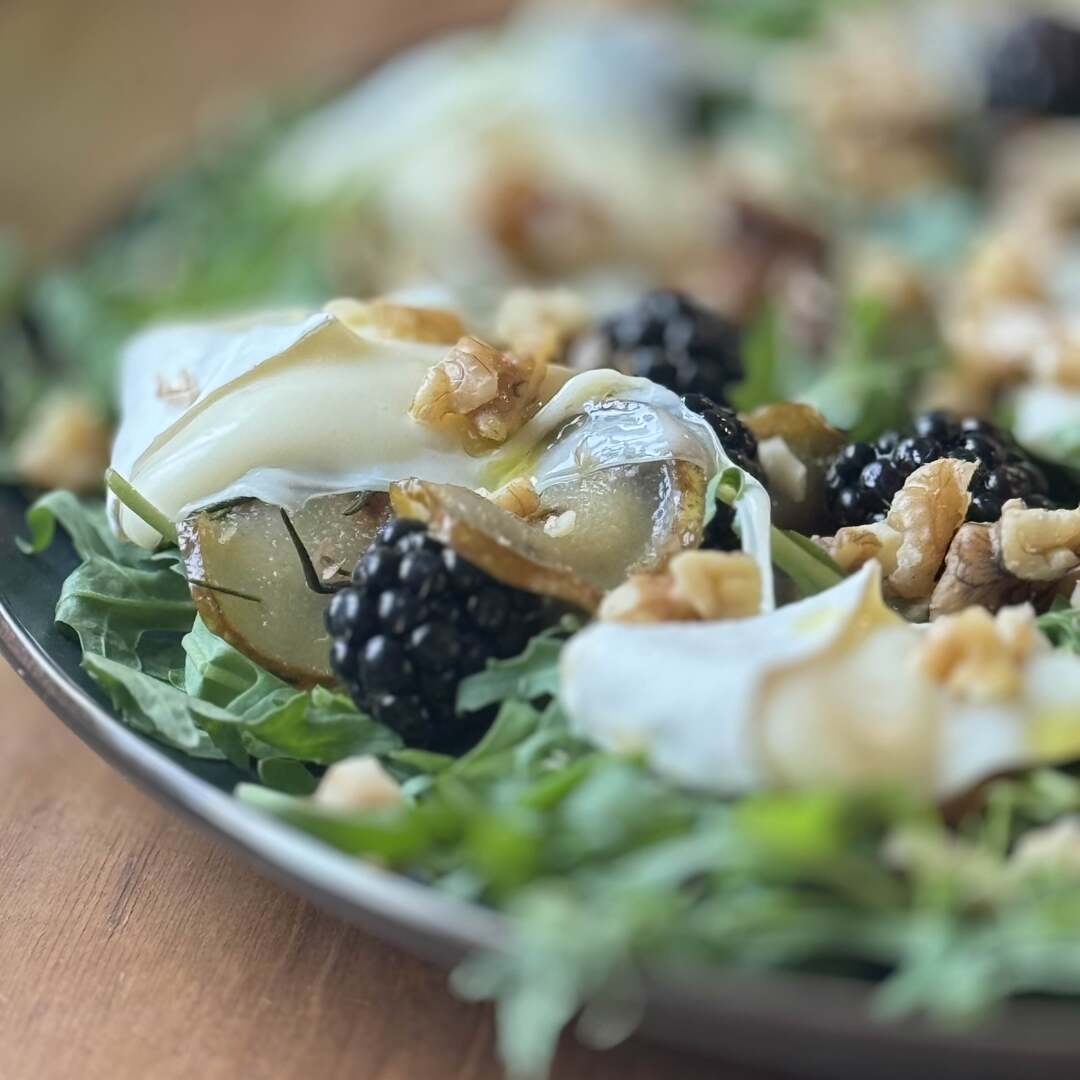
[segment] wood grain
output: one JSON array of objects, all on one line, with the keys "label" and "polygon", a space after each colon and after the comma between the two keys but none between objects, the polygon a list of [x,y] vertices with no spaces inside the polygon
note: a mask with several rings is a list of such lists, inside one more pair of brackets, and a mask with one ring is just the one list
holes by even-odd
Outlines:
[{"label": "wood grain", "polygon": [[[361,1077],[373,1080],[496,1080],[490,1011],[456,1001],[447,989],[446,975],[324,913],[260,877],[238,858],[159,807],[93,755],[34,698],[6,665],[0,664],[0,1074],[6,1080],[116,1080],[205,1078],[267,1080]],[[566,1040],[555,1069],[557,1080],[744,1077],[748,1074],[637,1042],[602,1056]]]}]

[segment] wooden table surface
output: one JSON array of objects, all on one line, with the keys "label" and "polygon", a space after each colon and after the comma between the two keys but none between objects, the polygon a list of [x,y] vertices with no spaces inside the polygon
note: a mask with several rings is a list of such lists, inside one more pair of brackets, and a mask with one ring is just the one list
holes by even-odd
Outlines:
[{"label": "wooden table surface", "polygon": [[[263,878],[234,855],[142,794],[84,747],[0,661],[0,1076],[5,1080],[232,1080],[334,1080],[494,1080],[502,1074],[495,1059],[490,1010],[457,1002],[447,989],[446,974],[332,917]],[[555,1080],[657,1080],[664,1078],[747,1080],[751,1074],[635,1041],[611,1053],[596,1054],[567,1039],[556,1063]]]},{"label": "wooden table surface", "polygon": [[[490,1013],[453,1000],[444,975],[297,900],[135,790],[75,739],[0,663],[0,1080],[186,1080],[190,1078],[432,1080],[497,1077]],[[258,0],[187,0],[182,4],[151,4],[141,0],[0,0],[0,225],[15,232],[35,260],[63,250],[163,164],[179,156],[201,132],[272,86],[314,77],[333,82],[435,25],[484,16],[505,7],[505,0]],[[604,1056],[567,1044],[559,1056],[555,1077],[633,1080],[747,1075],[636,1043]]]}]

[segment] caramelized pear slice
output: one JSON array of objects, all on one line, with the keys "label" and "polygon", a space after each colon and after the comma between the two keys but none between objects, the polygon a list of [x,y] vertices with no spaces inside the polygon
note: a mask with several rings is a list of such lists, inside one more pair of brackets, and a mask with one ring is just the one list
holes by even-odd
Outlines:
[{"label": "caramelized pear slice", "polygon": [[391,486],[391,502],[396,513],[426,521],[433,534],[499,580],[530,591],[556,597],[585,610],[594,611],[603,593],[622,583],[630,573],[659,569],[678,551],[700,544],[704,519],[706,486],[704,470],[688,463],[664,461],[611,467],[547,487],[541,495],[539,511],[527,522],[468,489],[413,480]]},{"label": "caramelized pear slice", "polygon": [[606,591],[619,586],[630,574],[661,569],[679,551],[700,546],[705,512],[706,482],[704,470],[685,461],[659,461],[612,467],[548,486],[541,494],[539,516],[559,540],[563,556],[578,574]]},{"label": "caramelized pear slice", "polygon": [[399,516],[424,521],[434,537],[451,547],[463,557],[503,583],[534,593],[553,597],[586,611],[594,611],[599,604],[603,592],[596,584],[581,577],[566,558],[566,546],[538,525],[528,523],[467,488],[412,479],[391,485],[390,497],[393,510]]},{"label": "caramelized pear slice", "polygon": [[[288,681],[303,686],[335,681],[329,666],[329,639],[322,622],[329,598],[308,589],[297,553],[285,530],[278,508],[257,500],[246,500],[220,509],[200,512],[185,520],[179,528],[179,541],[188,578],[210,587],[192,586],[192,595],[200,615],[209,628],[253,660]],[[380,492],[367,495],[358,509],[355,494],[315,497],[291,517],[319,575],[328,582],[349,574],[390,514],[388,497]],[[218,590],[224,589],[259,598],[257,603]]]}]

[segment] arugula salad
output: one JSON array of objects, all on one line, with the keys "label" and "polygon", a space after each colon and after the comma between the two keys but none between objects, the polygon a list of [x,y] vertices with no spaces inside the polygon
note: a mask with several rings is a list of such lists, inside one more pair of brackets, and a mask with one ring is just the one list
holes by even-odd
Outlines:
[{"label": "arugula salad", "polygon": [[875,1016],[972,1023],[1014,994],[1080,995],[1080,344],[1075,277],[1080,168],[1080,25],[1057,13],[965,4],[790,3],[697,5],[679,13],[525,11],[505,25],[452,36],[408,53],[332,104],[296,113],[164,189],[73,267],[10,279],[4,386],[11,477],[47,491],[27,511],[28,557],[66,530],[81,560],[59,596],[56,621],[79,638],[86,672],[126,725],[176,750],[237,768],[236,798],[336,848],[507,916],[507,947],[471,959],[453,975],[459,993],[498,1004],[501,1052],[513,1075],[542,1075],[566,1024],[608,1046],[633,1032],[647,973],[668,967],[829,972],[868,980]]}]

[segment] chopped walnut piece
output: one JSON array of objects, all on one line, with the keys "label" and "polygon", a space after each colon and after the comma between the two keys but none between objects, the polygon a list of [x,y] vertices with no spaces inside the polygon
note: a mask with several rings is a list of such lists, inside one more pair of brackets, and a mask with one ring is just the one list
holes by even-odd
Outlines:
[{"label": "chopped walnut piece", "polygon": [[495,331],[497,338],[515,355],[533,358],[545,363],[561,361],[571,341],[587,327],[590,321],[588,309],[577,294],[567,289],[536,290],[523,288],[513,290],[505,297],[496,314]]},{"label": "chopped walnut piece", "polygon": [[1002,229],[990,235],[975,252],[965,272],[964,288],[970,302],[993,305],[1003,302],[1041,302],[1045,297],[1043,268],[1033,256],[1034,247],[1030,236],[1015,229]]},{"label": "chopped walnut piece", "polygon": [[319,806],[337,812],[391,810],[402,803],[401,787],[374,756],[365,755],[345,759],[331,766],[320,782],[312,800]]},{"label": "chopped walnut piece", "polygon": [[1032,357],[1031,367],[1033,376],[1039,380],[1065,387],[1072,388],[1080,387],[1080,343],[1074,328],[1069,327],[1061,330],[1056,334],[1053,342],[1036,351]]},{"label": "chopped walnut piece", "polygon": [[957,532],[946,556],[945,569],[932,594],[930,604],[930,619],[956,613],[974,605],[997,611],[998,601],[1003,589],[1009,586],[1009,577],[1004,574],[995,557],[991,525],[981,523],[967,523]]},{"label": "chopped walnut piece", "polygon": [[481,226],[502,252],[527,274],[545,277],[559,277],[577,271],[610,253],[613,239],[612,224],[606,209],[588,192],[536,174],[535,169],[525,163],[514,163],[492,173],[486,183],[477,192],[477,210]]},{"label": "chopped walnut piece", "polygon": [[1026,606],[1002,609],[995,617],[981,607],[971,607],[933,623],[922,640],[916,659],[920,672],[938,682],[952,693],[968,701],[982,703],[1009,700],[1022,689],[1024,663],[1039,643],[1032,607]]},{"label": "chopped walnut piece", "polygon": [[1015,577],[1032,582],[1059,582],[1080,567],[1080,508],[1073,510],[1027,509],[1021,500],[1011,500],[1006,503],[995,527],[997,548],[1002,567]]},{"label": "chopped walnut piece", "polygon": [[58,392],[45,398],[33,411],[12,449],[15,472],[22,481],[41,488],[61,488],[83,494],[99,491],[110,456],[111,431],[105,415],[98,405],[84,397],[65,392]]},{"label": "chopped walnut piece", "polygon": [[571,509],[549,517],[544,523],[544,533],[554,538],[562,538],[570,535],[575,530],[577,522],[577,512]]},{"label": "chopped walnut piece", "polygon": [[688,621],[744,618],[759,614],[761,606],[761,581],[759,569],[753,559],[746,554],[699,550],[682,552],[671,559],[666,571],[656,574],[636,574],[606,596],[599,610],[600,618],[615,621],[635,622]]},{"label": "chopped walnut piece", "polygon": [[519,429],[540,406],[539,392],[546,372],[546,364],[533,358],[521,359],[473,337],[463,337],[427,375],[411,405],[410,416],[420,423],[459,432],[469,448],[479,449],[504,442]]},{"label": "chopped walnut piece", "polygon": [[885,310],[895,317],[924,317],[933,309],[933,301],[925,273],[914,261],[889,248],[874,246],[865,248],[857,253],[850,271],[850,292],[856,296],[871,298],[884,306]]},{"label": "chopped walnut piece", "polygon": [[503,509],[524,520],[532,518],[540,510],[540,498],[529,477],[517,477],[490,495],[491,501]]},{"label": "chopped walnut piece", "polygon": [[634,574],[624,583],[606,595],[597,613],[602,620],[625,622],[658,622],[693,621],[696,617],[690,605],[674,595],[670,578],[663,574]]},{"label": "chopped walnut piece", "polygon": [[957,377],[973,388],[973,392],[984,397],[998,387],[1026,377],[1030,372],[1033,357],[1053,344],[1056,332],[1051,314],[1045,306],[1031,303],[1010,302],[991,305],[962,304],[948,316],[944,329],[949,348],[958,361]]},{"label": "chopped walnut piece", "polygon": [[919,599],[929,596],[953,538],[965,520],[971,499],[968,489],[976,467],[975,463],[948,458],[943,458],[918,468],[908,477],[903,487],[894,497],[886,520],[889,527],[902,535],[896,555],[897,566],[887,577],[889,588],[903,599]]},{"label": "chopped walnut piece", "polygon": [[952,105],[947,88],[922,58],[923,53],[902,21],[883,4],[880,10],[835,20],[806,60],[797,65],[792,82],[792,104],[806,115],[807,125],[823,164],[842,187],[872,199],[896,197],[939,185],[956,171],[956,157],[949,122]]},{"label": "chopped walnut piece", "polygon": [[344,298],[332,301],[326,305],[325,310],[338,318],[349,327],[362,333],[367,331],[381,337],[435,344],[451,344],[466,334],[466,327],[457,313],[449,310],[412,306],[385,299],[366,301]]},{"label": "chopped walnut piece", "polygon": [[877,559],[882,567],[883,575],[886,579],[896,568],[898,551],[902,537],[885,522],[861,526],[842,527],[833,537],[824,538],[818,537],[816,541],[846,573],[853,573],[872,559]]}]

